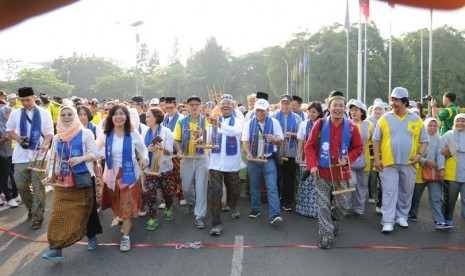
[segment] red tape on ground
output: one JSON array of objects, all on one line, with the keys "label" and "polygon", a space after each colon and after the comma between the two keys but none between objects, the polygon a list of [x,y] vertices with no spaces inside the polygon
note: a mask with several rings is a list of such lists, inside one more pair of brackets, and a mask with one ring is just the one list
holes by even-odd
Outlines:
[{"label": "red tape on ground", "polygon": [[[450,250],[465,251],[465,247],[451,246],[431,246],[427,247],[417,246],[401,246],[379,245],[360,245],[356,246],[337,246],[332,248],[347,249],[354,249],[389,250],[423,250],[427,249],[446,250]],[[318,249],[319,247],[314,245],[296,244],[268,245],[240,245],[216,243],[201,243],[200,245],[204,247],[221,248],[234,248],[253,249],[276,248],[291,248],[314,249]],[[161,244],[145,243],[131,245],[135,248],[152,247],[180,247],[186,245],[182,243],[167,243]],[[11,236],[34,242],[47,243],[49,242],[46,240],[31,238],[9,230],[0,227],[0,231],[1,231]],[[99,246],[120,246],[120,243],[98,243]],[[87,242],[78,242],[76,244],[87,245]]]}]

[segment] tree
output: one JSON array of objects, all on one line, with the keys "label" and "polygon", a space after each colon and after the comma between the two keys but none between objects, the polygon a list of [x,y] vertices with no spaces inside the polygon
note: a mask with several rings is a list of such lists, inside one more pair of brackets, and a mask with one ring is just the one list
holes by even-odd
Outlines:
[{"label": "tree", "polygon": [[100,99],[107,98],[113,98],[123,100],[129,99],[130,97],[134,95],[134,78],[132,74],[126,72],[122,73],[110,75],[105,75],[97,78],[96,83],[92,88],[93,91],[95,91],[95,94],[90,96],[90,98],[95,97]]}]

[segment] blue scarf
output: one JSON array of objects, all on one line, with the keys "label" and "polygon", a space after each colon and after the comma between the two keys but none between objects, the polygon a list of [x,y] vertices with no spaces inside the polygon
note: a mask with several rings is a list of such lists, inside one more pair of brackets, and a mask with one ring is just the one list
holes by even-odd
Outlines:
[{"label": "blue scarf", "polygon": [[[121,182],[124,184],[131,184],[137,181],[134,171],[134,165],[132,157],[132,139],[130,133],[129,135],[125,134],[123,142],[123,149],[122,172],[122,177]],[[112,169],[112,148],[114,133],[114,131],[110,131],[112,132],[106,137],[105,150],[105,154],[106,162],[108,169]]]},{"label": "blue scarf", "polygon": [[[330,148],[330,142],[331,136],[330,131],[330,125],[331,115],[326,120],[319,122],[323,124],[322,131],[320,139],[320,150],[318,164],[323,168],[329,168],[330,164],[331,153]],[[347,155],[350,147],[351,141],[351,134],[350,127],[349,123],[346,118],[343,118],[343,128],[342,132],[340,154],[339,158]],[[333,139],[337,139],[340,137],[332,137]]]},{"label": "blue scarf", "polygon": [[141,124],[139,124],[138,131],[140,135],[142,132]]},{"label": "blue scarf", "polygon": [[[282,111],[278,111],[276,115],[276,118],[279,122],[283,130],[283,133],[289,132],[293,133],[297,132],[297,126],[295,116],[293,112],[290,112],[287,117],[287,125],[286,123],[287,128],[285,130],[284,117]],[[296,146],[296,138],[291,137],[290,140],[289,144],[289,148],[292,148]]]},{"label": "blue scarf", "polygon": [[[35,106],[33,110],[33,117],[31,120],[30,140],[29,149],[34,150],[39,142],[39,140],[41,136],[41,118],[39,110],[37,106]],[[22,107],[21,111],[20,124],[20,133],[21,137],[26,137],[27,135],[27,118],[26,109]]]},{"label": "blue scarf", "polygon": [[168,128],[173,132],[174,132],[175,127],[179,117],[179,112],[176,112],[176,113],[172,120],[170,122],[169,120],[169,116],[168,114],[166,115],[162,124],[164,126]]},{"label": "blue scarf", "polygon": [[[265,121],[265,124],[263,132],[259,130],[259,121],[255,118],[251,119],[249,130],[250,151],[252,155],[252,156],[256,156],[258,152],[258,137],[259,135],[263,136],[263,139],[266,139],[264,134],[274,134],[273,125],[272,119],[268,116]],[[268,143],[268,146],[263,154],[272,153],[273,153],[274,150],[273,143]]]},{"label": "blue scarf", "polygon": [[[184,117],[181,122],[181,132],[182,142],[181,140],[182,148],[182,152],[185,152],[190,142],[190,138],[191,132],[188,130],[190,130],[190,126],[189,122],[191,121],[190,116],[189,114],[188,116]],[[202,129],[205,127],[205,121],[202,115],[199,115],[198,121],[198,125],[197,130]],[[204,154],[204,150],[202,149],[196,148],[196,153],[199,154]]]},{"label": "blue scarf", "polygon": [[91,122],[88,122],[87,128],[90,130],[91,130],[94,135],[94,140],[96,137],[96,129],[95,125]]},{"label": "blue scarf", "polygon": [[301,109],[298,115],[303,119],[301,120],[305,120],[305,115],[303,111]]},{"label": "blue scarf", "polygon": [[[145,137],[144,142],[146,146],[147,147],[148,147],[152,144],[152,140],[157,136],[159,136],[162,127],[160,124],[154,134],[151,128],[148,129],[146,134]],[[151,164],[153,156],[153,152],[149,152],[148,156],[149,158],[149,166],[150,168]]]},{"label": "blue scarf", "polygon": [[[64,161],[68,161],[70,158],[83,156],[82,130],[70,141],[61,141],[61,140],[57,142],[57,150],[61,160]],[[80,173],[88,171],[87,167],[84,161],[72,167],[73,173]],[[69,162],[60,162],[61,166],[60,175],[64,176],[68,176],[69,166]]]},{"label": "blue scarf", "polygon": [[[235,136],[227,136],[226,139],[227,142],[226,147],[226,155],[229,156],[236,155],[238,146],[237,139]],[[213,135],[212,137],[216,137],[219,147],[218,149],[214,149],[213,148],[212,153],[221,153],[222,143],[222,135],[223,134],[219,133],[217,135]],[[228,125],[230,126],[234,126],[235,122],[235,117],[231,115]],[[221,123],[224,119],[225,118],[221,117],[217,120]]]},{"label": "blue scarf", "polygon": [[307,141],[310,135],[311,131],[312,127],[313,129],[314,122],[310,119],[308,120],[307,121],[306,129],[305,138],[305,142]]}]

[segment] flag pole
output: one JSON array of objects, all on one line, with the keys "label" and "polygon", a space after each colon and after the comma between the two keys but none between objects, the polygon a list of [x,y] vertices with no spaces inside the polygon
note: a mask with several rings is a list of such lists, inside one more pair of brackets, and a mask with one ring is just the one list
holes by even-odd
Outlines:
[{"label": "flag pole", "polygon": [[[433,31],[432,27],[433,17],[433,11],[434,10],[430,9],[430,28],[429,47],[429,60],[428,87],[428,95],[431,96],[432,96],[432,60],[433,40]],[[432,114],[431,105],[428,105],[428,115],[430,115]]]},{"label": "flag pole", "polygon": [[366,20],[365,23],[365,27],[364,46],[364,79],[363,84],[364,82],[363,97],[363,102],[366,103],[366,91],[367,83],[366,85],[367,77],[367,26],[368,20]]},{"label": "flag pole", "polygon": [[362,100],[362,42],[361,21],[361,7],[359,4],[359,10],[358,31],[358,49],[357,58],[358,56],[357,63],[357,100]]},{"label": "flag pole", "polygon": [[392,6],[388,6],[390,7],[389,24],[389,74],[388,89],[389,89],[388,93],[388,97],[389,99],[390,95],[392,88]]},{"label": "flag pole", "polygon": [[420,50],[420,101],[422,101],[424,95],[423,87],[424,89],[423,81],[424,83],[423,76],[424,78],[423,69],[424,65],[423,64],[423,28],[421,28],[420,33],[421,38],[420,43],[421,41]]},{"label": "flag pole", "polygon": [[346,16],[345,21],[346,37],[347,41],[346,46],[346,100],[348,103],[349,97],[349,33],[350,29],[349,14],[349,9],[348,0],[346,2]]}]

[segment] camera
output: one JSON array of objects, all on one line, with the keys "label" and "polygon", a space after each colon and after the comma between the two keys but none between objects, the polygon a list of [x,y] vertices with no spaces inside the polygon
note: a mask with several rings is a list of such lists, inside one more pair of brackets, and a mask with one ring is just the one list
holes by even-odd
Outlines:
[{"label": "camera", "polygon": [[422,98],[424,100],[430,101],[434,98],[430,95],[427,95]]},{"label": "camera", "polygon": [[22,141],[23,140],[21,144],[20,144],[23,149],[29,149],[30,143],[30,138],[28,137],[21,137]]}]

